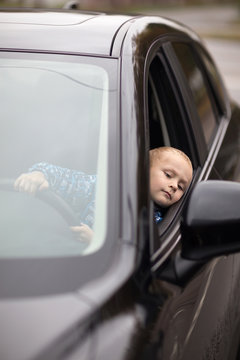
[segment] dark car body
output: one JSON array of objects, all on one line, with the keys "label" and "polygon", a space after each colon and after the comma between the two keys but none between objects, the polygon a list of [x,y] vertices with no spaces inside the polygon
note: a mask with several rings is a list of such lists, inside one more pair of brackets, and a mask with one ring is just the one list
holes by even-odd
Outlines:
[{"label": "dark car body", "polygon": [[[31,81],[31,75],[22,78],[18,71],[18,90],[13,96],[14,86],[9,90],[9,103],[3,102],[1,116],[1,241],[4,245],[0,251],[0,360],[86,359],[123,360],[138,359],[185,360],[236,359],[240,340],[240,263],[238,231],[240,224],[239,186],[240,172],[240,109],[230,99],[214,63],[198,36],[183,25],[161,17],[126,15],[112,15],[74,11],[24,10],[0,10],[0,57],[7,60],[1,67],[11,72],[8,82],[12,79],[13,69],[32,69],[32,65],[16,65],[15,61],[44,61],[58,63],[71,64],[69,72],[80,62],[103,68],[108,77],[107,98],[107,129],[103,143],[107,151],[104,198],[104,206],[98,214],[104,214],[101,222],[105,224],[103,242],[99,249],[84,256],[67,251],[60,254],[28,253],[26,249],[14,249],[25,236],[38,247],[45,238],[51,242],[55,237],[53,221],[55,217],[45,205],[35,212],[38,200],[12,190],[12,180],[28,168],[34,160],[41,161],[43,156],[52,162],[58,156],[73,168],[77,166],[81,150],[87,157],[89,149],[71,149],[70,161],[60,143],[68,136],[65,129],[61,135],[61,122],[55,122],[49,139],[51,119],[58,120],[71,100],[72,95],[48,93],[48,85],[34,98],[37,90],[32,86],[27,99],[23,97],[21,83]],[[169,210],[160,226],[153,223],[153,205],[149,193],[149,149],[168,144],[185,151],[192,160],[194,171],[192,184],[183,199]],[[69,113],[78,123],[79,117],[73,114],[80,106],[81,96],[74,92],[77,101],[66,109],[66,127]],[[68,237],[66,226],[57,219],[56,226],[63,239]],[[84,134],[93,149],[96,145],[96,138]],[[46,75],[60,72],[49,65]],[[84,143],[79,127],[72,130]],[[13,239],[13,250],[6,250],[6,243]],[[62,109],[55,117],[53,102]],[[60,145],[56,145],[54,135],[59,130]],[[48,158],[48,150],[55,147],[57,151]],[[25,112],[32,119],[31,126],[25,120]],[[39,75],[31,85],[44,81]],[[1,90],[1,102],[7,91],[6,87]],[[6,117],[11,108],[16,117]],[[85,164],[86,170],[93,173],[94,169]],[[95,73],[104,78],[102,69]],[[68,72],[63,81],[71,78]],[[66,86],[61,81],[60,90]],[[48,105],[48,112],[41,114]],[[26,135],[23,140],[21,130]]]}]

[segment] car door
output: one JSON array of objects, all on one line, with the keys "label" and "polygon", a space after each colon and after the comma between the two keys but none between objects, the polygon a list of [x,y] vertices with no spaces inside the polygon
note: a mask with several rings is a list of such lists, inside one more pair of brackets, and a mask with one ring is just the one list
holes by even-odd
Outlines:
[{"label": "car door", "polygon": [[[159,296],[164,292],[166,300],[155,324],[153,334],[153,341],[161,336],[161,359],[233,359],[237,350],[238,340],[237,329],[239,320],[239,316],[233,308],[236,304],[232,296],[240,296],[236,290],[236,285],[240,270],[234,264],[234,256],[219,257],[204,264],[197,264],[181,259],[181,241],[180,220],[183,207],[188,197],[187,193],[180,202],[172,207],[159,227],[152,224],[151,236],[152,270],[157,286],[153,287]],[[230,113],[224,88],[220,80],[212,79],[215,67],[212,61],[205,51],[199,44],[195,44],[185,37],[175,37],[166,39],[163,43],[155,44],[147,64],[148,84],[147,94],[148,99],[149,143],[150,148],[165,145],[175,146],[186,152],[192,160],[194,171],[194,176],[190,190],[198,182],[210,178],[215,179],[220,177],[215,165],[229,123]],[[184,267],[188,270],[177,279],[171,272],[171,263],[180,268]],[[206,65],[208,60],[213,69],[211,74]],[[224,162],[226,168],[228,159],[226,155]],[[206,53],[207,60],[203,58]]]}]

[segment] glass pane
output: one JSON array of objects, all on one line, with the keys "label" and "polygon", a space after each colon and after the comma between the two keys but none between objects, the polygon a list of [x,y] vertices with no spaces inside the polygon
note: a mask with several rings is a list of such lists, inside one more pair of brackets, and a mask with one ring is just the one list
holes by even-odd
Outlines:
[{"label": "glass pane", "polygon": [[204,79],[203,75],[194,57],[193,51],[191,49],[188,45],[181,43],[173,43],[173,46],[179,61],[181,65],[188,82],[190,88],[192,93],[198,115],[202,125],[203,131],[207,144],[209,144],[212,135],[216,126],[216,120],[213,108],[210,100],[209,95]]},{"label": "glass pane", "polygon": [[213,84],[215,92],[217,93],[218,99],[217,97],[218,102],[220,105],[220,110],[219,108],[220,113],[224,112],[225,114],[227,111],[226,100],[226,96],[224,86],[220,75],[216,67],[212,61],[206,53],[200,50],[200,48],[199,47],[199,51],[201,51],[201,55],[205,65],[208,71],[211,78],[211,83]]},{"label": "glass pane", "polygon": [[[103,244],[106,226],[107,152],[109,88],[108,72],[101,66],[85,63],[64,61],[64,56],[57,60],[47,60],[42,56],[37,58],[9,58],[7,54],[0,61],[1,136],[0,149],[1,180],[0,195],[1,199],[0,214],[2,223],[1,228],[0,257],[60,256],[85,254],[93,252],[100,248]],[[54,195],[44,195],[43,184],[42,178]],[[18,191],[13,191],[12,184],[22,174],[17,186]],[[41,197],[28,195],[36,188]],[[29,174],[37,176],[30,178]],[[75,226],[72,231],[71,225]]]}]

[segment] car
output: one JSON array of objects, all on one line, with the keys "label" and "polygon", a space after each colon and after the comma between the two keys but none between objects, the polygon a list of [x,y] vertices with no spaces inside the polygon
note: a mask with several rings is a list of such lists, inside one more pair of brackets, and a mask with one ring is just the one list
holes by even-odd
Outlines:
[{"label": "car", "polygon": [[[240,226],[240,108],[230,97],[217,67],[200,37],[186,26],[165,17],[130,14],[115,14],[65,9],[11,9],[0,10],[0,85],[1,113],[0,250],[0,360],[136,360],[167,360],[240,359],[240,241],[238,237]],[[190,187],[181,199],[169,209],[159,226],[153,220],[154,205],[149,192],[149,150],[161,146],[172,146],[185,152],[192,161],[194,173]],[[85,242],[74,237],[71,227],[82,227],[76,208],[68,204],[68,199],[49,189],[26,192],[16,190],[16,179],[31,172],[36,164],[49,167],[54,184],[59,180],[53,174],[53,167],[60,174],[63,168],[75,188],[84,188],[87,198],[75,201],[82,211],[88,205],[89,197],[94,202],[94,214],[91,241]],[[72,170],[79,172],[89,180],[88,186],[78,183]],[[90,191],[93,180],[97,178],[95,192]],[[65,180],[57,185],[65,188]]]}]

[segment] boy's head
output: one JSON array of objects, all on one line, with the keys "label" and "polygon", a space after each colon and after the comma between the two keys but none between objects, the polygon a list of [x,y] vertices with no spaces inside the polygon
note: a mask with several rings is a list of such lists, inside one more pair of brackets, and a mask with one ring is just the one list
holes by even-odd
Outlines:
[{"label": "boy's head", "polygon": [[180,199],[188,187],[192,179],[193,170],[191,162],[187,155],[180,150],[172,147],[160,147],[150,151],[150,193],[153,200],[156,204],[164,208],[169,207]]}]

